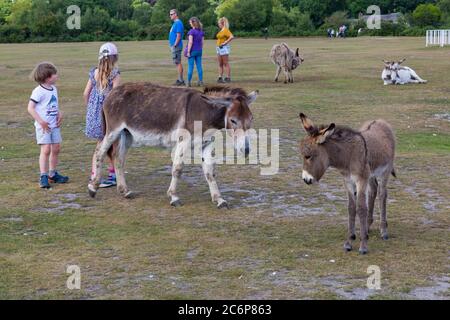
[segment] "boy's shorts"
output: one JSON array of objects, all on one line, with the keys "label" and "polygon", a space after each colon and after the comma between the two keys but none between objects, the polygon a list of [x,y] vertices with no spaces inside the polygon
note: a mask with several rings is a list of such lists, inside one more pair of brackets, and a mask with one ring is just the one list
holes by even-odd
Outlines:
[{"label": "boy's shorts", "polygon": [[172,58],[173,62],[175,65],[179,65],[181,63],[182,53],[182,49],[181,47],[177,47],[173,49],[172,50]]},{"label": "boy's shorts", "polygon": [[37,143],[38,145],[51,144],[59,144],[62,142],[62,138],[60,128],[54,128],[49,132],[45,132],[44,134],[44,130],[40,127],[36,127],[36,137]]}]

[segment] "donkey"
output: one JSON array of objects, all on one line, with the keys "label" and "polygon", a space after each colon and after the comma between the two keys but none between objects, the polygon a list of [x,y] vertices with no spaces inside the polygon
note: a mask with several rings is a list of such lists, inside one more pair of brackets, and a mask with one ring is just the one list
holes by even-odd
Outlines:
[{"label": "donkey", "polygon": [[384,64],[384,68],[382,72],[382,80],[384,81],[384,85],[395,84],[401,84],[401,85],[409,83],[427,83],[427,80],[420,78],[414,70],[408,67],[400,65],[407,59],[403,59],[397,62],[391,62],[383,60]]},{"label": "donkey", "polygon": [[270,57],[272,61],[277,67],[276,75],[274,81],[277,82],[282,69],[284,70],[285,78],[284,84],[289,82],[292,83],[294,82],[292,71],[296,69],[304,60],[299,53],[299,48],[297,48],[295,52],[289,48],[286,43],[282,43],[273,46],[271,50]]},{"label": "donkey", "polygon": [[[246,133],[252,127],[253,117],[249,105],[255,101],[258,95],[258,91],[247,94],[243,89],[222,87],[206,88],[203,93],[192,89],[167,87],[157,85],[150,83],[127,83],[116,88],[112,91],[105,102],[103,109],[105,128],[105,138],[96,153],[96,162],[97,166],[96,175],[88,187],[90,196],[94,198],[99,187],[102,161],[113,145],[113,156],[117,174],[118,192],[126,198],[131,198],[135,195],[127,188],[124,172],[124,165],[127,152],[132,145],[163,146],[168,147],[175,145],[173,155],[172,180],[167,193],[172,206],[179,207],[181,203],[176,191],[178,181],[181,175],[186,154],[191,145],[194,134],[194,122],[200,121],[202,126],[202,132],[200,144],[202,147],[203,171],[209,185],[212,201],[217,203],[218,208],[228,208],[228,204],[221,196],[216,180],[214,157],[213,129],[226,129],[234,138],[234,147],[237,152],[238,156],[248,156],[250,150],[249,139]],[[189,139],[186,138],[187,131]]]},{"label": "donkey", "polygon": [[386,208],[388,180],[391,174],[395,177],[394,163],[395,149],[395,137],[391,127],[385,120],[366,121],[358,131],[344,126],[337,126],[333,123],[327,126],[318,127],[305,115],[301,112],[300,116],[301,124],[308,135],[300,142],[300,152],[303,157],[303,170],[302,177],[305,183],[309,185],[320,180],[329,166],[336,168],[343,176],[348,195],[348,211],[349,215],[348,232],[348,238],[344,245],[346,251],[352,251],[352,241],[356,239],[355,230],[355,218],[357,213],[360,221],[360,235],[361,239],[359,253],[364,254],[368,253],[367,245],[369,229],[373,222],[373,215],[375,200],[378,194],[381,214],[380,231],[383,240],[388,240]]}]

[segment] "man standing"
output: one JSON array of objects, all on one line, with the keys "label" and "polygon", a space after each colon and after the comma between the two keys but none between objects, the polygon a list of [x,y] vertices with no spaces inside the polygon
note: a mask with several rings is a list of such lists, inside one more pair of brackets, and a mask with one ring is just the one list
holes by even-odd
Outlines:
[{"label": "man standing", "polygon": [[176,9],[171,9],[170,12],[170,18],[173,22],[169,35],[169,45],[171,50],[173,62],[177,67],[178,74],[178,78],[174,85],[179,86],[185,86],[183,75],[184,71],[181,62],[183,43],[184,27],[182,22],[179,18]]}]

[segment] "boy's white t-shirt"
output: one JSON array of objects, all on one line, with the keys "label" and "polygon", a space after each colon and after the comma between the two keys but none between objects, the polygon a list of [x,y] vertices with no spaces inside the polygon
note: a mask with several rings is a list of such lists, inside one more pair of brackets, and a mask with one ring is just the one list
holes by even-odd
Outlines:
[{"label": "boy's white t-shirt", "polygon": [[[34,89],[30,98],[30,100],[36,103],[35,111],[39,114],[41,118],[49,124],[49,128],[57,128],[57,117],[59,112],[58,99],[58,95],[56,87],[52,85],[51,90],[43,87],[44,86],[40,85]],[[41,127],[37,121],[35,121],[35,125],[37,128]]]}]

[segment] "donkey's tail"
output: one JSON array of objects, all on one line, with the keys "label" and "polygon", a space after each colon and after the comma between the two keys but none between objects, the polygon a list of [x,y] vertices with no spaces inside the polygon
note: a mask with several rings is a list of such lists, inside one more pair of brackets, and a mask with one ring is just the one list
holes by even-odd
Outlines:
[{"label": "donkey's tail", "polygon": [[397,176],[395,168],[393,168],[391,172],[392,176],[395,178],[397,178]]}]

